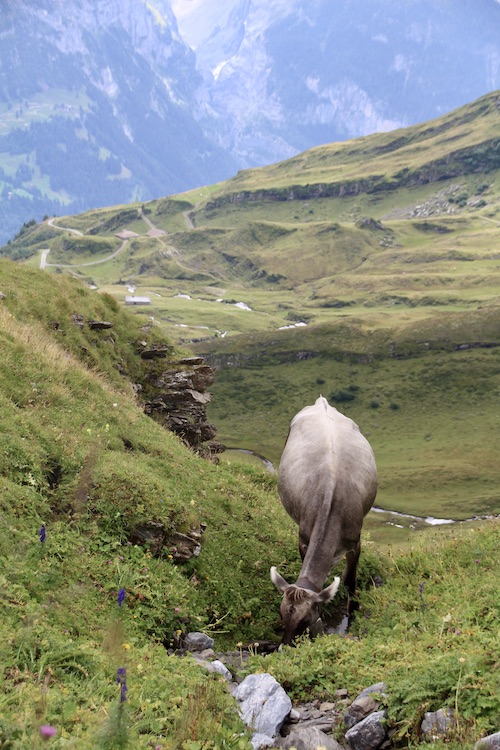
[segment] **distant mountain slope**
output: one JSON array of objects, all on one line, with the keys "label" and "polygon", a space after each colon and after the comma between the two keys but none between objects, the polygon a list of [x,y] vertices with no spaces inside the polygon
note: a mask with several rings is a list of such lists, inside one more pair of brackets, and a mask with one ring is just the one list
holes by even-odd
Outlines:
[{"label": "distant mountain slope", "polygon": [[187,3],[172,0],[181,32],[196,51],[198,64],[206,77],[204,87],[210,91],[212,106],[218,113],[230,114],[223,142],[248,166],[272,162],[320,143],[342,140],[428,120],[500,87],[500,5],[494,0],[464,0],[460,3],[413,0],[403,3],[392,0],[226,0],[221,4],[219,17],[213,17],[211,0]]},{"label": "distant mountain slope", "polygon": [[228,179],[239,169],[273,163],[314,146],[422,122],[500,87],[500,4],[494,0],[463,0],[459,3],[412,0],[403,4],[389,0],[222,0],[218,3],[206,0],[88,0],[82,4],[72,0],[4,0],[0,15],[0,242],[8,241],[25,221],[135,201],[144,201]]},{"label": "distant mountain slope", "polygon": [[92,207],[149,199],[227,177],[235,170],[236,162],[207,136],[195,119],[195,88],[201,83],[193,54],[180,39],[168,2],[144,3],[136,1],[96,0],[82,4],[75,1],[34,3],[23,0],[8,0],[2,6],[0,21],[0,240],[7,240],[28,217],[79,211]]}]

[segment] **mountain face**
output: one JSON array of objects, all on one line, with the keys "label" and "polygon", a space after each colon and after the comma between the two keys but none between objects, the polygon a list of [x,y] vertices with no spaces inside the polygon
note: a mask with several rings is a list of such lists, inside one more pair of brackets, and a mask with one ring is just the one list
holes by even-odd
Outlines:
[{"label": "mountain face", "polygon": [[237,166],[235,160],[204,133],[195,116],[195,91],[202,84],[194,54],[180,38],[169,2],[143,3],[138,0],[94,0],[82,4],[74,0],[3,0],[0,23],[0,236],[6,241],[26,218],[54,213],[61,214],[102,206],[151,198],[184,190],[230,176]]},{"label": "mountain face", "polygon": [[239,169],[275,162],[321,143],[347,139],[425,121],[500,87],[500,4],[495,0],[406,0],[217,0],[87,0],[3,0],[0,15],[0,243],[9,239],[24,221],[48,214],[73,214],[91,208],[168,195],[228,178]]},{"label": "mountain face", "polygon": [[321,143],[343,140],[426,121],[452,110],[500,86],[500,4],[495,0],[439,0],[375,0],[224,0],[216,17],[210,0],[172,0],[181,33],[196,52],[199,70],[205,75],[204,89],[208,91],[213,111],[226,114],[228,126],[219,141],[247,166],[276,161]]}]

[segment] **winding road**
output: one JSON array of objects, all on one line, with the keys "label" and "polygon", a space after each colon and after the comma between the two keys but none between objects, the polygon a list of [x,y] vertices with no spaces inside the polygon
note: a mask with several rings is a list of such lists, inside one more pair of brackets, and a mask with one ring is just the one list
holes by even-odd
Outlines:
[{"label": "winding road", "polygon": [[[102,259],[88,262],[67,264],[57,263],[48,263],[47,258],[50,248],[41,250],[40,269],[43,270],[48,266],[52,267],[73,268],[92,266],[98,265],[106,262],[114,258],[123,251],[130,240],[124,239],[118,249],[110,255]],[[48,225],[55,229],[72,233],[78,236],[85,236],[83,232],[73,229],[55,224],[55,218],[51,218],[47,222]],[[141,217],[152,230],[156,230],[163,233],[162,230],[158,230],[146,216],[141,212]]]}]

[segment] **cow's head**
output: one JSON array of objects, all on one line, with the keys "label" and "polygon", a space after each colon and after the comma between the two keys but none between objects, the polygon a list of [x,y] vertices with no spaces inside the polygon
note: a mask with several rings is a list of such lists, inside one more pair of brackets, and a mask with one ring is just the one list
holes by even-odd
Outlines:
[{"label": "cow's head", "polygon": [[340,584],[340,578],[335,578],[332,584],[318,593],[287,582],[278,572],[276,567],[271,567],[271,580],[283,595],[280,611],[284,629],[283,645],[291,645],[296,637],[308,630],[312,637],[323,631],[323,627],[321,619],[321,605],[329,601],[335,596]]}]

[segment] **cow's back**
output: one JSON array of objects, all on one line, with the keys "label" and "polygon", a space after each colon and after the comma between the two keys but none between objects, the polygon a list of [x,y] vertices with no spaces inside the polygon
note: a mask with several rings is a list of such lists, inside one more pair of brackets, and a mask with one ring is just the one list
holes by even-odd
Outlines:
[{"label": "cow's back", "polygon": [[306,407],[294,417],[280,463],[278,478],[279,493],[284,506],[291,517],[300,525],[306,515],[311,519],[318,515],[329,515],[334,512],[356,518],[360,524],[374,501],[377,487],[377,474],[374,456],[371,447],[354,422],[329,405],[325,398],[319,397],[314,405]]}]

